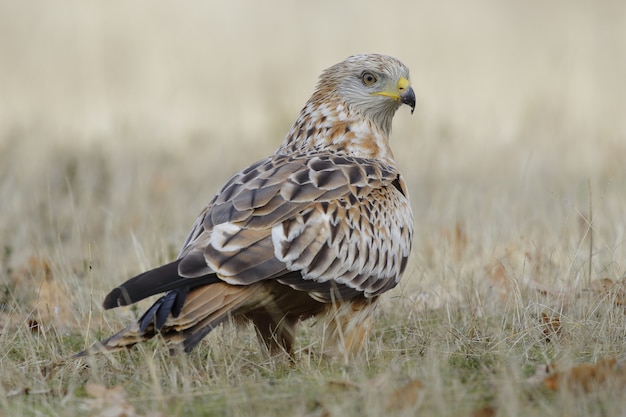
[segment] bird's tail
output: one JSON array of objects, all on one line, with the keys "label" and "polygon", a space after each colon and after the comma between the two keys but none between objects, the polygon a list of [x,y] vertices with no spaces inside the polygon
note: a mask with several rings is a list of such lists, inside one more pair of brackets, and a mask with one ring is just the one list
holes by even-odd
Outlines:
[{"label": "bird's tail", "polygon": [[169,314],[163,323],[158,323],[159,312],[171,307],[170,301],[167,294],[160,299],[138,320],[107,339],[75,355],[77,357],[86,356],[97,353],[110,352],[130,347],[137,343],[148,340],[159,333],[173,352],[182,348],[186,352],[190,352],[200,340],[231,316],[240,312],[262,307],[269,298],[261,283],[244,286],[235,286],[224,283],[215,283],[190,290],[180,311],[176,316]]}]

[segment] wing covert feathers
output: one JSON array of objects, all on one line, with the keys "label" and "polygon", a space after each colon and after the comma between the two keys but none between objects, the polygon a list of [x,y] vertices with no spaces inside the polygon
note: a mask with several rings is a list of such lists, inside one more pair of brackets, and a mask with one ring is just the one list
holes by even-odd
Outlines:
[{"label": "wing covert feathers", "polygon": [[410,251],[413,221],[408,197],[398,170],[387,162],[330,154],[299,156],[275,154],[234,176],[217,194],[195,225],[181,254],[181,268],[187,276],[195,276],[187,256],[205,273],[204,268],[216,271],[220,278],[231,284],[244,285],[280,276],[286,271],[302,271],[304,280],[326,281],[333,280],[354,288],[368,296],[374,296],[396,285],[403,271]]}]

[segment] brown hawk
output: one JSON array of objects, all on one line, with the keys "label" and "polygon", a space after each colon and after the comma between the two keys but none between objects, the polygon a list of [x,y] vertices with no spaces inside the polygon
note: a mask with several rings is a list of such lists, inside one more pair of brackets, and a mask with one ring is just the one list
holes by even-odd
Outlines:
[{"label": "brown hawk", "polygon": [[393,57],[369,54],[352,56],[324,71],[314,92],[278,149],[270,156],[238,172],[221,188],[196,220],[176,261],[133,277],[110,292],[103,303],[105,309],[128,305],[155,294],[164,293],[136,322],[79,355],[128,347],[159,334],[171,346],[189,352],[212,330],[232,317],[238,323],[252,321],[263,346],[272,354],[284,351],[292,356],[296,322],[310,317],[325,314],[328,331],[344,354],[353,354],[359,351],[368,332],[372,310],[379,295],[397,285],[405,269],[411,248],[413,221],[406,185],[396,165],[389,143],[393,115],[403,103],[415,108],[415,95],[409,83],[409,72],[406,66]]}]

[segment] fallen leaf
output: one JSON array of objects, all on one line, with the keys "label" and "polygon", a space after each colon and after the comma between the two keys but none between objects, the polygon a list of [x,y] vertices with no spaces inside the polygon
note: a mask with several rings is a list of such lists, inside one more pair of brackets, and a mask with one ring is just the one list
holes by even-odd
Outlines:
[{"label": "fallen leaf", "polygon": [[494,407],[490,406],[486,406],[481,408],[474,410],[470,416],[473,417],[493,417],[496,415],[496,411]]},{"label": "fallen leaf", "polygon": [[457,221],[453,229],[445,228],[441,228],[440,233],[447,241],[449,245],[452,249],[454,256],[457,261],[461,260],[462,257],[467,247],[468,239],[463,222]]},{"label": "fallen leaf", "polygon": [[504,301],[512,294],[511,290],[513,290],[513,284],[508,276],[505,268],[501,261],[497,260],[494,263],[486,268],[486,277],[491,287],[500,293],[500,298]]},{"label": "fallen leaf", "polygon": [[618,281],[614,281],[607,277],[598,279],[591,282],[591,291],[602,297],[606,297],[610,300],[617,306],[622,307],[626,307],[626,277],[622,278]]},{"label": "fallen leaf", "polygon": [[552,317],[548,316],[545,312],[542,312],[542,316],[541,320],[543,329],[544,339],[549,344],[555,337],[559,337],[561,334],[561,325],[559,317]]},{"label": "fallen leaf", "polygon": [[89,413],[87,414],[91,417],[164,417],[164,414],[157,412],[150,412],[143,416],[137,413],[134,406],[128,401],[126,393],[122,386],[117,386],[112,388],[108,388],[101,384],[87,384],[85,387],[87,394],[94,398],[85,400],[85,405]]},{"label": "fallen leaf", "polygon": [[394,410],[398,410],[403,408],[415,406],[418,402],[419,396],[423,388],[423,383],[419,380],[415,379],[410,381],[401,387],[393,391],[388,398],[387,403],[388,408]]},{"label": "fallen leaf", "polygon": [[31,312],[23,317],[15,317],[10,321],[2,323],[2,328],[17,323],[27,323],[29,330],[36,332],[45,332],[50,327],[69,327],[75,324],[75,313],[72,307],[74,305],[71,292],[64,287],[61,280],[55,278],[50,261],[43,257],[31,256],[23,265],[11,273],[9,283],[15,296],[20,302],[21,310]]},{"label": "fallen leaf", "polygon": [[600,360],[594,364],[585,363],[574,367],[564,371],[557,371],[550,374],[543,380],[543,384],[549,389],[556,391],[565,388],[572,390],[581,390],[585,392],[590,392],[610,381],[616,382],[626,387],[626,378],[624,374],[625,367],[621,364],[618,364],[615,358],[608,357]]}]

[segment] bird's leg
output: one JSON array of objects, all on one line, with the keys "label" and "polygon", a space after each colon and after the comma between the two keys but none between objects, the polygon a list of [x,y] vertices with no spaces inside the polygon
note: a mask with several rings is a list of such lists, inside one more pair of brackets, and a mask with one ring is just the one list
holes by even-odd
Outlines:
[{"label": "bird's leg", "polygon": [[270,356],[276,356],[286,352],[293,359],[293,347],[295,339],[295,328],[298,318],[297,316],[284,315],[268,309],[266,313],[256,313],[251,315],[251,319],[254,324],[257,335],[261,344],[265,346]]},{"label": "bird's leg", "polygon": [[324,325],[324,329],[329,343],[327,344],[329,353],[343,358],[346,363],[352,358],[356,357],[363,351],[370,333],[372,325],[372,315],[377,303],[375,299],[359,299],[347,302],[335,302],[329,305],[329,308]]}]

